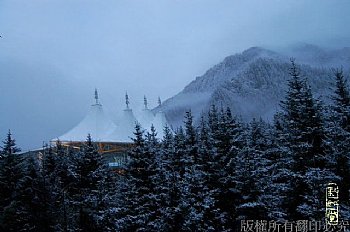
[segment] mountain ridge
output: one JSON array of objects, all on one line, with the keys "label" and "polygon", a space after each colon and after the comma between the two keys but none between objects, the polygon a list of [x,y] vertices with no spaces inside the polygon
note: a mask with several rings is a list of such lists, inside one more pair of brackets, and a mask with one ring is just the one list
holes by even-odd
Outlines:
[{"label": "mountain ridge", "polygon": [[279,107],[279,102],[282,100],[287,89],[287,80],[289,79],[290,57],[295,57],[297,63],[301,70],[301,74],[309,81],[315,96],[327,101],[326,95],[330,94],[329,84],[332,83],[332,72],[330,69],[335,64],[339,64],[338,68],[342,66],[347,70],[350,64],[350,49],[346,48],[331,50],[326,50],[313,45],[304,45],[283,53],[274,51],[260,47],[252,47],[242,52],[224,58],[223,61],[209,69],[201,76],[197,77],[192,81],[179,93],[163,102],[161,106],[155,108],[153,112],[164,111],[170,124],[174,127],[182,125],[183,117],[184,113],[190,109],[193,113],[195,122],[198,122],[201,116],[206,113],[212,104],[225,107],[230,107],[233,113],[243,118],[243,120],[249,120],[253,118],[260,117],[266,120],[272,120],[273,115]]}]

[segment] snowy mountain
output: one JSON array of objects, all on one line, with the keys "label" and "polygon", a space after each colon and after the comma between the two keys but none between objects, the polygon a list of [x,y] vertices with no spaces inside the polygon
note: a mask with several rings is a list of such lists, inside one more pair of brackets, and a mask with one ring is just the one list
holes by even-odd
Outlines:
[{"label": "snowy mountain", "polygon": [[244,120],[248,120],[254,117],[261,117],[264,119],[271,120],[274,113],[278,108],[281,98],[282,100],[287,89],[287,80],[289,79],[290,57],[295,57],[298,65],[300,65],[302,75],[307,78],[314,92],[315,96],[323,98],[322,100],[327,101],[327,98],[323,97],[329,93],[332,80],[332,74],[331,67],[339,67],[343,66],[345,70],[349,70],[350,60],[350,49],[346,48],[335,50],[327,50],[311,45],[299,45],[281,53],[258,47],[253,47],[241,53],[227,57],[220,63],[211,68],[203,75],[197,78],[189,84],[179,93],[173,97],[165,101],[162,106],[154,109],[155,112],[161,110],[166,113],[167,118],[171,125],[176,127],[182,124],[184,113],[190,108],[198,121],[203,112],[206,113],[209,107],[213,104],[225,107],[229,106],[236,115],[241,116]]},{"label": "snowy mountain", "polygon": [[350,47],[344,47],[344,48],[329,50],[331,49],[323,49],[317,46],[308,44],[298,44],[289,49],[285,53],[289,56],[298,58],[298,62],[311,65],[317,67],[341,67],[341,66],[349,68],[350,64]]}]

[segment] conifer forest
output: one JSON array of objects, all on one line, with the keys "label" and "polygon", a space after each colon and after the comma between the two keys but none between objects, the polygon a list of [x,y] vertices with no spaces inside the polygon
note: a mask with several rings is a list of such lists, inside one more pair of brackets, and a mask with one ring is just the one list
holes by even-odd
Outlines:
[{"label": "conifer forest", "polygon": [[195,124],[190,109],[185,113],[183,127],[175,128],[165,127],[163,139],[157,139],[157,131],[153,128],[146,133],[139,124],[135,125],[133,141],[134,145],[128,152],[128,157],[122,172],[113,172],[95,147],[93,138],[89,135],[80,150],[68,149],[58,142],[54,145],[44,147],[42,156],[22,155],[10,130],[1,147],[0,172],[0,231],[34,231],[38,232],[57,231],[175,231],[241,231],[241,220],[261,220],[281,222],[303,220],[323,220],[325,216],[325,196],[327,183],[337,183],[339,187],[339,217],[345,220],[350,218],[350,92],[345,73],[340,69],[332,69],[333,77],[330,86],[332,92],[327,103],[315,98],[302,69],[291,59],[287,93],[271,123],[258,118],[245,123],[239,116],[241,112],[233,112],[228,108],[213,105],[209,111],[203,114],[200,123]]}]

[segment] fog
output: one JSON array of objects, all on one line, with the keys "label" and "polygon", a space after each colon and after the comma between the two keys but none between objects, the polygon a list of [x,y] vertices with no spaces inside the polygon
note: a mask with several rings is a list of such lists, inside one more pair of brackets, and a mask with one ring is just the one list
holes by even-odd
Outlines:
[{"label": "fog", "polygon": [[350,0],[304,1],[277,0],[273,1],[195,0],[61,0],[1,0],[0,5],[0,138],[4,138],[8,129],[11,129],[19,145],[25,150],[40,147],[43,141],[47,141],[64,133],[77,123],[85,114],[93,100],[94,87],[98,88],[101,101],[108,113],[114,115],[124,108],[124,94],[128,91],[132,106],[136,111],[142,107],[143,95],[147,96],[151,107],[156,105],[158,96],[165,100],[182,90],[188,83],[227,56],[254,46],[278,48],[301,42],[327,47],[349,46],[350,34],[348,27],[350,23]]}]

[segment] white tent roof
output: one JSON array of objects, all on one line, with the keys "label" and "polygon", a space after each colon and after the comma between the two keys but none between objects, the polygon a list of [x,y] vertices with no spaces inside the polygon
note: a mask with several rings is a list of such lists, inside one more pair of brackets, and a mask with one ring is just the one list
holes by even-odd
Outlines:
[{"label": "white tent roof", "polygon": [[109,117],[105,114],[103,110],[102,105],[97,103],[91,106],[89,112],[81,122],[75,127],[69,131],[65,134],[57,138],[62,141],[86,141],[87,136],[89,133],[94,141],[104,141],[104,138],[113,131],[116,127]]},{"label": "white tent roof", "polygon": [[159,138],[163,138],[164,136],[164,129],[167,124],[169,126],[166,119],[165,113],[161,111],[160,111],[158,112],[157,112],[151,124],[153,124],[153,125],[157,132],[157,137]]},{"label": "white tent roof", "polygon": [[147,107],[147,101],[145,97],[145,109],[143,109],[138,121],[134,116],[132,109],[129,108],[129,99],[126,93],[126,108],[123,112],[122,116],[117,120],[117,125],[113,123],[111,119],[104,113],[102,106],[99,102],[97,90],[95,90],[95,97],[96,103],[92,105],[88,113],[82,121],[75,127],[62,136],[58,137],[59,140],[69,142],[79,142],[86,141],[87,136],[89,133],[94,141],[103,142],[132,142],[133,135],[137,121],[141,124],[142,128],[149,131],[152,123],[157,131],[158,138],[162,138],[164,133],[164,127],[168,124],[164,112],[158,112],[155,116]]},{"label": "white tent roof", "polygon": [[57,138],[62,141],[76,142],[85,141],[89,133],[94,141],[104,141],[103,139],[114,130],[116,126],[108,116],[104,112],[101,104],[99,103],[97,90],[95,88],[95,104],[91,105],[90,109],[88,113],[85,117],[80,123],[65,134]]},{"label": "white tent roof", "polygon": [[131,138],[135,137],[134,136],[133,132],[134,132],[137,121],[131,109],[128,108],[123,111],[122,117],[118,120],[118,123],[116,127],[113,132],[108,135],[104,138],[105,141],[116,142],[132,142]]},{"label": "white tent roof", "polygon": [[151,110],[147,109],[143,109],[141,113],[140,112],[139,121],[141,125],[144,129],[150,129],[152,122],[153,121],[155,117]]}]

